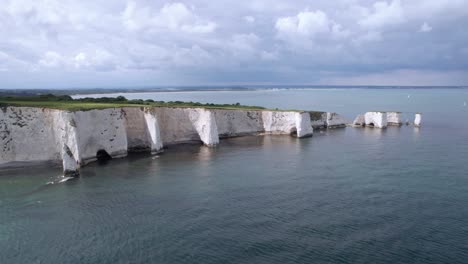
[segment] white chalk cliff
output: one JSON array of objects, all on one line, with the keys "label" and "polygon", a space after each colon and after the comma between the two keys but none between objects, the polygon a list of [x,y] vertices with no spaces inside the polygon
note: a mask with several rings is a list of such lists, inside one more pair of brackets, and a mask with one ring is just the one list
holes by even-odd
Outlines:
[{"label": "white chalk cliff", "polygon": [[334,112],[309,112],[312,126],[315,128],[334,128],[345,127],[348,123],[348,121],[342,116]]},{"label": "white chalk cliff", "polygon": [[366,112],[364,116],[366,126],[371,126],[377,128],[383,128],[387,127],[387,116],[385,112]]},{"label": "white chalk cliff", "polygon": [[255,134],[290,134],[301,138],[313,135],[313,122],[324,122],[325,126],[345,125],[338,115],[321,114],[319,119],[311,120],[312,115],[308,112],[286,111],[209,109],[201,108],[135,107],[113,108],[84,111],[70,111],[29,107],[2,107],[0,111],[0,167],[17,166],[42,162],[62,163],[64,174],[73,176],[77,175],[80,167],[97,159],[97,153],[103,151],[113,158],[124,157],[130,151],[145,151],[156,153],[162,150],[163,146],[185,142],[197,141],[211,147],[219,144],[219,138]]},{"label": "white chalk cliff", "polygon": [[402,123],[401,113],[399,112],[387,112],[387,124],[389,125],[398,126],[402,125],[403,121]]},{"label": "white chalk cliff", "polygon": [[[403,123],[402,118],[402,114],[399,112],[368,112],[363,115],[358,115],[353,122],[353,126],[366,126],[378,128],[385,128],[388,126],[401,126]],[[414,125],[418,127],[421,126],[421,120],[422,116],[421,113],[416,113],[414,123]]]},{"label": "white chalk cliff", "polygon": [[358,126],[365,126],[365,116],[362,114],[361,114],[357,116],[353,122],[353,125]]},{"label": "white chalk cliff", "polygon": [[346,126],[346,125],[348,122],[344,117],[336,113],[331,112],[327,112],[326,115],[326,126],[327,128],[340,127]]}]

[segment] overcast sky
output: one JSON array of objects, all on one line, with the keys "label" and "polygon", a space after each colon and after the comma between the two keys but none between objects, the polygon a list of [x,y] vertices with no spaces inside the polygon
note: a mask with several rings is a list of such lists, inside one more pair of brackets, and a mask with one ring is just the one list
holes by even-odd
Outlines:
[{"label": "overcast sky", "polygon": [[134,87],[160,85],[288,84],[373,85],[468,85],[468,0],[391,0],[383,1],[353,0],[324,0],[294,1],[250,0],[246,1],[208,0],[175,1],[123,0],[104,1],[82,0],[0,0],[0,88]]}]

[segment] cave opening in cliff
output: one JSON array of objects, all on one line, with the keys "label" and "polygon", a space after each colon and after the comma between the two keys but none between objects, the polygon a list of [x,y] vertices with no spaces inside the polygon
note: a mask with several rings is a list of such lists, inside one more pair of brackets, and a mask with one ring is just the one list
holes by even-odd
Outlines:
[{"label": "cave opening in cliff", "polygon": [[290,129],[289,134],[294,137],[298,136],[297,135],[297,129],[298,128],[294,127]]},{"label": "cave opening in cliff", "polygon": [[375,123],[371,123],[367,126],[372,127],[376,126],[373,124]]},{"label": "cave opening in cliff", "polygon": [[112,158],[105,150],[101,149],[102,150],[98,150],[96,154],[97,161],[100,163],[104,163],[112,159]]}]

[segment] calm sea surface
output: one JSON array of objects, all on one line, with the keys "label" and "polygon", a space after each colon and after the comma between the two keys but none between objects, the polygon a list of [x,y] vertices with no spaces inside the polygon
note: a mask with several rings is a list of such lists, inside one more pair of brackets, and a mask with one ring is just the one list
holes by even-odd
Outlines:
[{"label": "calm sea surface", "polygon": [[411,126],[391,127],[385,130],[350,128],[317,132],[314,137],[300,140],[286,136],[246,137],[222,140],[220,146],[212,149],[197,145],[182,145],[171,147],[158,157],[139,154],[100,165],[95,164],[82,168],[82,178],[62,184],[51,184],[61,173],[60,168],[40,168],[0,172],[0,263],[277,263],[468,263],[468,105],[468,90],[456,89],[318,89],[306,90],[144,93],[124,95],[129,98],[247,104],[281,108],[337,111],[352,120],[356,114],[371,110],[393,110],[405,112],[405,118],[412,120],[415,111],[423,112],[423,127],[418,129]]}]

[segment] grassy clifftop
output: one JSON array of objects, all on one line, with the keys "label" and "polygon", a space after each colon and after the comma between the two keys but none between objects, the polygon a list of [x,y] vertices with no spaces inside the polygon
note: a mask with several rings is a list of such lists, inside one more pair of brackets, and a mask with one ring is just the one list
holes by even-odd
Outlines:
[{"label": "grassy clifftop", "polygon": [[76,111],[80,111],[118,107],[187,107],[185,108],[196,107],[218,109],[233,109],[256,110],[266,110],[266,108],[258,106],[250,106],[240,105],[239,103],[233,104],[219,104],[191,102],[173,101],[167,102],[150,100],[129,100],[122,96],[114,98],[109,97],[95,98],[88,98],[74,99],[67,95],[56,96],[51,94],[47,95],[31,96],[8,96],[0,97],[0,107],[11,106],[38,107]]}]

